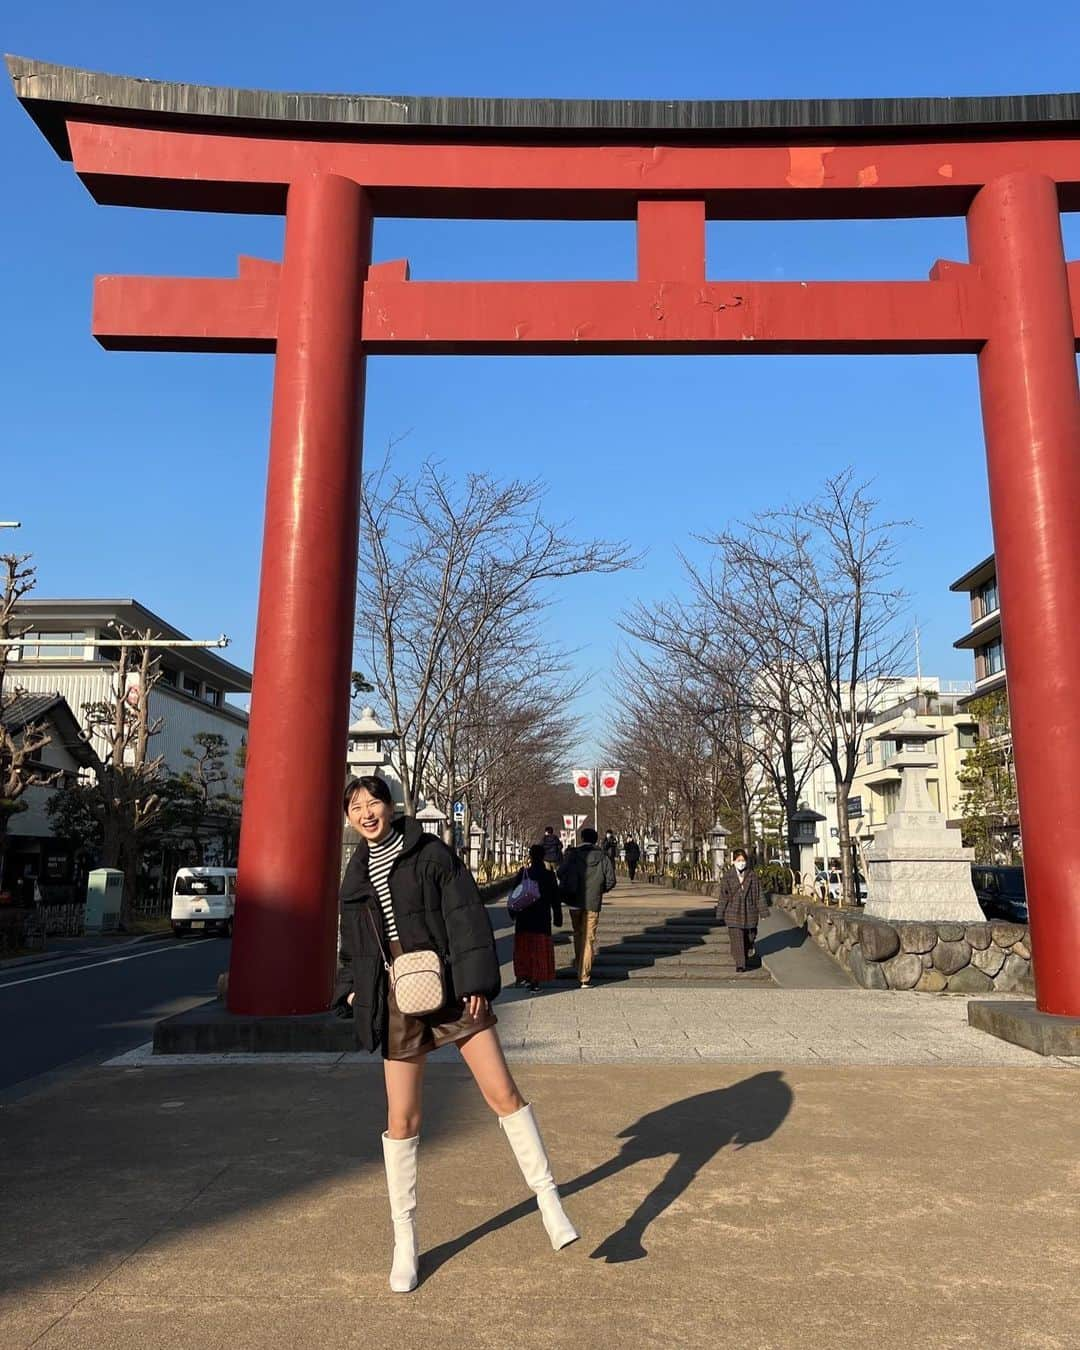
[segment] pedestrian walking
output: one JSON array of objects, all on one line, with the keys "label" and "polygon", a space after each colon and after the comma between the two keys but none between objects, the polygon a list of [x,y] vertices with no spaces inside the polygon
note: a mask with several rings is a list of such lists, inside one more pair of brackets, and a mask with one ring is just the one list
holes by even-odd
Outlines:
[{"label": "pedestrian walking", "polygon": [[471,874],[445,844],[410,818],[396,818],[390,788],[378,775],[350,779],[344,794],[345,815],[360,837],[342,884],[340,967],[333,1006],[346,1016],[351,1008],[357,1044],[370,1053],[379,1048],[382,1053],[389,1120],[381,1141],[395,1238],[389,1287],[396,1292],[410,1292],[418,1282],[417,1171],[424,1071],[428,1051],[454,1042],[510,1145],[528,1186],[534,1193],[551,1246],[557,1251],[579,1237],[563,1209],[531,1105],[524,1101],[504,1059],[491,1003],[500,991],[499,965],[490,920]]},{"label": "pedestrian walking", "polygon": [[604,895],[615,887],[616,881],[614,865],[610,857],[597,846],[597,832],[589,827],[581,831],[581,845],[567,850],[558,877],[563,898],[570,909],[574,941],[575,961],[580,987],[590,987],[598,926]]},{"label": "pedestrian walking", "polygon": [[736,849],[732,856],[733,866],[726,870],[720,884],[720,893],[717,906],[717,917],[723,919],[728,931],[731,953],[736,971],[741,973],[747,969],[750,951],[755,946],[758,921],[767,914],[758,875],[749,868],[747,855],[744,849]]},{"label": "pedestrian walking", "polygon": [[556,976],[551,926],[562,928],[563,915],[557,878],[545,865],[543,844],[531,845],[529,866],[522,869],[519,880],[530,879],[539,887],[539,898],[515,915],[514,972],[518,986],[537,991],[542,984],[554,981]]},{"label": "pedestrian walking", "polygon": [[562,863],[564,852],[561,839],[556,834],[553,826],[547,825],[540,843],[543,849],[543,861],[550,871],[555,872]]},{"label": "pedestrian walking", "polygon": [[624,857],[626,862],[629,879],[632,883],[635,878],[636,871],[640,861],[641,853],[640,847],[632,837],[628,837],[624,844]]},{"label": "pedestrian walking", "polygon": [[617,838],[611,830],[606,832],[602,847],[603,851],[610,859],[613,865],[617,862],[619,848]]}]

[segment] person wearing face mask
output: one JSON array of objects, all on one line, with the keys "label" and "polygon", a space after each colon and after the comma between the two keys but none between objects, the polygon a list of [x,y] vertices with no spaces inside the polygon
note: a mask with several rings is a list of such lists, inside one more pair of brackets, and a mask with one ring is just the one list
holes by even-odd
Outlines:
[{"label": "person wearing face mask", "polygon": [[747,969],[750,951],[756,942],[757,922],[767,914],[758,875],[749,868],[747,853],[741,848],[735,850],[732,856],[733,865],[726,870],[721,882],[716,916],[723,919],[728,930],[732,958],[737,972],[742,973]]}]

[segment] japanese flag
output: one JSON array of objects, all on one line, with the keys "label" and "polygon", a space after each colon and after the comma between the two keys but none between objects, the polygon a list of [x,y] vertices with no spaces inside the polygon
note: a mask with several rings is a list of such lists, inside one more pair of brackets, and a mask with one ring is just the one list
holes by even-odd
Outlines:
[{"label": "japanese flag", "polygon": [[575,817],[572,815],[563,815],[563,823],[564,831],[571,832],[575,829]]},{"label": "japanese flag", "polygon": [[573,770],[573,777],[574,788],[577,795],[590,796],[593,794],[593,775],[591,770]]},{"label": "japanese flag", "polygon": [[614,771],[610,770],[601,772],[600,781],[600,796],[613,796],[617,795],[618,786],[620,778],[620,771]]}]

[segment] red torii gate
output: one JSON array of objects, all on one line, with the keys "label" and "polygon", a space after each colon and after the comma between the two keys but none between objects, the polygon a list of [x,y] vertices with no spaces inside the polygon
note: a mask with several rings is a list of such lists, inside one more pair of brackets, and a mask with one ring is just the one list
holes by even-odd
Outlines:
[{"label": "red torii gate", "polygon": [[[106,348],[277,353],[236,926],[229,989],[231,1011],[274,1015],[320,1011],[328,1005],[334,962],[341,777],[353,630],[364,359],[368,353],[968,353],[977,354],[1040,1011],[1080,1017],[1080,816],[1073,799],[1080,753],[1073,678],[1080,669],[1080,410],[1075,355],[1080,324],[1080,263],[1065,262],[1058,211],[1080,208],[1080,95],[944,100],[658,103],[485,100],[293,95],[151,83],[8,58],[17,97],[99,203],[286,215],[283,263],[241,258],[236,279],[98,277],[92,331]],[[513,283],[410,282],[405,261],[371,265],[371,226],[375,215],[490,218],[637,219],[638,273],[635,282]],[[821,283],[706,281],[706,218],[859,218],[966,214],[970,262],[937,262],[927,282]]]}]

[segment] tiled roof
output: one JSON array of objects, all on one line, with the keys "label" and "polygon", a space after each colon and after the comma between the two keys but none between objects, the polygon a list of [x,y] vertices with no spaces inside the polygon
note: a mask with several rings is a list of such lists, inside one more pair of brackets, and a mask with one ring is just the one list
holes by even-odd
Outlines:
[{"label": "tiled roof", "polygon": [[58,692],[51,693],[23,693],[16,696],[7,706],[0,710],[0,724],[18,730],[32,723],[40,721],[56,704],[65,702]]}]

